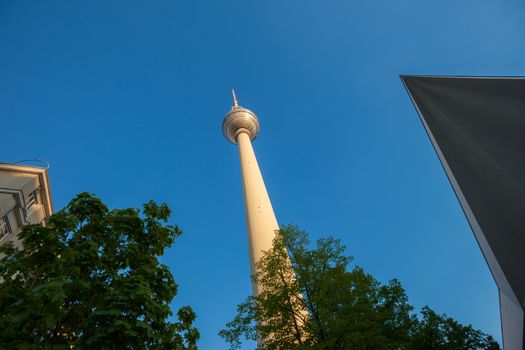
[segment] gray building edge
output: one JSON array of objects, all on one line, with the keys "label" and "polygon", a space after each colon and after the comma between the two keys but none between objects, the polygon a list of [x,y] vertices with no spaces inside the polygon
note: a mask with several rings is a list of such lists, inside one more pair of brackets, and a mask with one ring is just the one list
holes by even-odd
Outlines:
[{"label": "gray building edge", "polygon": [[499,289],[499,298],[504,350],[525,349],[524,329],[525,283],[525,77],[472,77],[450,76],[402,76],[401,79],[416,109],[422,123],[454,190]]}]

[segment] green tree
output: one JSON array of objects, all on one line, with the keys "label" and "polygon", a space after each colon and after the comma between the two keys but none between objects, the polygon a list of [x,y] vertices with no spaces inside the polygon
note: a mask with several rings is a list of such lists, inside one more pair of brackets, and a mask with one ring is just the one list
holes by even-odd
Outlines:
[{"label": "green tree", "polygon": [[[491,338],[471,327],[461,326],[445,316],[438,316],[426,307],[420,320],[414,315],[405,292],[397,279],[383,285],[359,267],[349,268],[352,258],[345,255],[345,248],[338,239],[328,238],[318,240],[315,248],[311,248],[307,233],[291,225],[281,228],[274,240],[273,248],[264,254],[258,264],[253,280],[262,286],[261,295],[248,297],[237,309],[237,315],[219,334],[235,349],[239,348],[243,339],[258,340],[259,348],[267,350],[308,349],[331,350],[346,349],[498,349],[488,347],[495,344]],[[433,318],[441,322],[438,331],[433,333]],[[449,347],[438,347],[431,342],[424,342],[427,336],[435,340],[435,344],[444,344]],[[468,347],[453,347],[461,343]]]},{"label": "green tree", "polygon": [[169,323],[168,318],[172,315],[170,304],[177,292],[177,286],[168,267],[159,263],[158,258],[182,232],[178,227],[166,224],[171,211],[165,204],[159,205],[152,201],[144,205],[142,211],[135,209],[109,210],[100,199],[87,193],[81,193],[62,210],[52,216],[46,225],[27,225],[20,234],[25,250],[17,251],[10,245],[1,246],[0,254],[5,254],[0,263],[0,348],[17,349],[33,349],[42,348],[65,349],[75,348],[90,349],[195,349],[199,334],[193,323],[196,316],[190,307],[183,307],[177,312],[178,320]]},{"label": "green tree", "polygon": [[499,349],[497,342],[489,335],[474,329],[471,325],[466,326],[445,315],[438,315],[428,307],[424,307],[421,312],[421,320],[415,326],[410,349],[462,350],[478,349],[495,350]]}]

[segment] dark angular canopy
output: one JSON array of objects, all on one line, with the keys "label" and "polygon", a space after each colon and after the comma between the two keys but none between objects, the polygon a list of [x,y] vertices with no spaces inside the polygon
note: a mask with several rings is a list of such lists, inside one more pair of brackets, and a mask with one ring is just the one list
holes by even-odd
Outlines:
[{"label": "dark angular canopy", "polygon": [[509,333],[505,328],[504,302],[521,309],[521,325],[517,327],[522,334],[520,344],[523,344],[523,308],[525,304],[525,78],[483,77],[443,77],[401,76],[436,151],[442,163],[499,287],[505,342]]}]

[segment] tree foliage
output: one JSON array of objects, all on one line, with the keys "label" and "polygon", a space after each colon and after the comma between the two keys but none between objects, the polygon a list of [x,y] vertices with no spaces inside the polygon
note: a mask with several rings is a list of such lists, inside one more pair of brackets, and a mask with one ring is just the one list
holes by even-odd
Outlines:
[{"label": "tree foliage", "polygon": [[90,349],[195,349],[199,334],[193,323],[196,316],[190,307],[183,307],[177,312],[178,320],[174,322],[167,321],[171,315],[170,304],[177,292],[177,285],[167,266],[159,263],[158,258],[182,232],[178,227],[166,224],[171,211],[165,204],[159,205],[152,201],[144,205],[142,211],[135,209],[109,210],[100,199],[87,193],[81,193],[62,210],[52,216],[46,225],[27,225],[20,234],[25,250],[17,251],[10,245],[1,246],[0,253],[5,255],[0,262],[0,348],[19,349],[38,349],[42,348],[65,349],[75,348]]},{"label": "tree foliage", "polygon": [[400,283],[395,279],[383,285],[359,267],[349,268],[352,258],[345,255],[345,248],[338,239],[328,238],[318,240],[315,248],[311,249],[307,234],[294,226],[285,226],[277,233],[272,249],[265,253],[258,263],[253,280],[262,286],[261,295],[248,297],[237,309],[237,315],[219,334],[235,349],[241,347],[242,339],[257,340],[260,349],[270,350],[305,349],[325,350],[368,349],[429,349],[499,349],[497,343],[489,336],[468,326],[463,326],[444,315],[438,315],[427,307],[423,308],[421,319],[413,314],[405,292]]},{"label": "tree foliage", "polygon": [[475,349],[498,350],[499,346],[493,337],[473,328],[471,325],[466,326],[445,315],[438,315],[428,307],[424,307],[421,312],[421,320],[415,326],[411,349],[428,349],[451,350],[464,350]]}]

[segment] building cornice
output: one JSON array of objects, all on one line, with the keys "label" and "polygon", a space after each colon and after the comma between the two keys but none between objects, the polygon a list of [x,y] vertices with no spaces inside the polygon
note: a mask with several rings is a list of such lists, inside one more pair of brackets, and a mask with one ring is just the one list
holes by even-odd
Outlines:
[{"label": "building cornice", "polygon": [[[48,217],[52,215],[54,211],[54,208],[51,194],[49,177],[47,168],[45,168],[34,166],[23,165],[8,163],[0,163],[0,171],[7,172],[22,174],[26,174],[38,176],[42,189],[42,193],[44,197],[44,207],[46,216]],[[25,209],[25,203],[22,199],[23,208]],[[8,190],[7,188],[2,190]],[[24,194],[21,194],[22,198]]]}]

